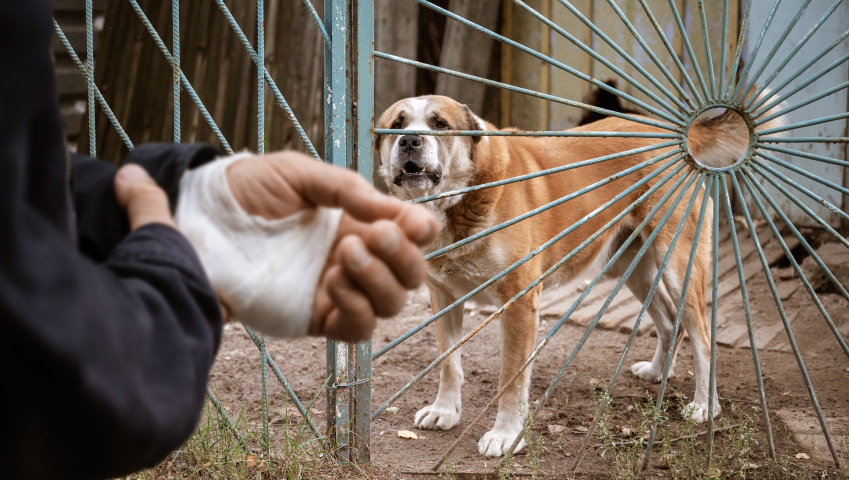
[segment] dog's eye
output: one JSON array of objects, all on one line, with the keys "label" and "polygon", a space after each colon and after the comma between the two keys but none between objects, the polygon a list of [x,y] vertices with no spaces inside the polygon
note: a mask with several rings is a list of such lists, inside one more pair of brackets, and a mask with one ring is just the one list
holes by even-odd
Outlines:
[{"label": "dog's eye", "polygon": [[393,123],[391,128],[394,129],[402,129],[403,127],[403,126],[400,121],[395,121],[397,122]]},{"label": "dog's eye", "polygon": [[440,130],[447,129],[449,128],[448,124],[445,122],[441,120],[437,120],[435,124],[436,128]]}]

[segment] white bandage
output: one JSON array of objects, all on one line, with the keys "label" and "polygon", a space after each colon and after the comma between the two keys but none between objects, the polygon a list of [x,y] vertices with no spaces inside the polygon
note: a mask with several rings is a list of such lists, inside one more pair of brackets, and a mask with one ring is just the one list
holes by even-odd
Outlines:
[{"label": "white bandage", "polygon": [[315,291],[329,251],[333,243],[341,214],[340,209],[318,208],[305,210],[282,219],[270,220],[246,213],[233,197],[227,181],[226,170],[229,165],[251,155],[240,154],[235,156],[214,161],[184,174],[180,184],[180,194],[175,216],[175,222],[197,252],[214,289],[230,310],[232,317],[265,334],[278,337],[298,337],[306,335],[310,322]]}]

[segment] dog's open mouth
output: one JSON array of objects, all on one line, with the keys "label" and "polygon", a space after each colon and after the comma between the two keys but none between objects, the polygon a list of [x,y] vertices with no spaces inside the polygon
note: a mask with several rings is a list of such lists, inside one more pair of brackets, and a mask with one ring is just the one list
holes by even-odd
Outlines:
[{"label": "dog's open mouth", "polygon": [[397,186],[407,185],[405,186],[425,186],[422,184],[429,180],[436,186],[441,179],[441,173],[426,170],[416,163],[411,161],[407,161],[401,167],[400,172],[394,179],[394,184]]}]

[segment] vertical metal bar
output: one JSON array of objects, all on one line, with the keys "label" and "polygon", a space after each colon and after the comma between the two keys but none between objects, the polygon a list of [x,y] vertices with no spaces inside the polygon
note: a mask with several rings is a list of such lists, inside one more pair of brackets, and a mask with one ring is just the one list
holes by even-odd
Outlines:
[{"label": "vertical metal bar", "polygon": [[[264,122],[265,112],[265,101],[264,94],[265,86],[264,11],[264,0],[257,0],[257,55],[255,61],[257,68],[257,151],[260,155],[264,153],[264,146],[265,126]],[[267,384],[267,367],[269,354],[267,350],[266,337],[262,335],[260,343],[262,390],[262,435],[268,458],[271,459],[271,446],[269,428],[268,391]]]},{"label": "vertical metal bar", "polygon": [[[94,91],[97,100],[110,122],[113,126],[128,149],[133,150],[134,146],[115,116],[111,108],[105,100],[95,84]],[[77,67],[88,83],[90,76],[85,66],[79,58],[67,38],[62,29],[55,20],[53,20],[54,30],[67,51],[71,59]]]},{"label": "vertical metal bar", "polygon": [[[710,98],[716,100],[717,88],[714,70],[714,66],[710,44],[709,36],[708,32],[706,14],[704,4],[704,0],[699,0],[698,5],[704,45],[709,75]],[[724,52],[724,45],[721,47]]]},{"label": "vertical metal bar", "polygon": [[173,60],[172,64],[173,104],[174,136],[174,143],[179,143],[181,138],[181,123],[180,100],[181,84],[180,75],[181,68],[180,63],[180,22],[179,11],[180,5],[179,0],[172,0],[172,54]]},{"label": "vertical metal bar", "polygon": [[[373,138],[374,114],[374,0],[355,0],[355,19],[352,23],[356,29],[355,59],[356,75],[356,94],[355,98],[356,120],[356,144],[355,159],[358,173],[373,184],[373,166],[374,144]],[[371,393],[372,341],[358,342],[356,346],[353,382],[353,430],[351,440],[357,462],[368,463],[370,459]]]},{"label": "vertical metal bar", "polygon": [[[721,29],[720,52],[720,64],[717,72],[719,76],[718,95],[724,90],[726,76],[725,74],[726,70],[727,52],[728,26],[729,0],[723,0],[723,8]],[[718,185],[714,187],[718,189]]]},{"label": "vertical metal bar", "polygon": [[[753,361],[760,399],[771,457],[776,462],[776,456],[768,408],[763,385],[763,378],[760,366],[759,356],[753,330],[749,300],[736,231],[732,210],[731,202],[726,183],[723,179],[721,183],[722,197],[730,232],[735,261],[743,304]],[[752,227],[750,232],[756,249],[761,247],[756,232]]]},{"label": "vertical metal bar", "polygon": [[95,95],[94,70],[93,35],[93,0],[86,0],[85,10],[86,16],[86,62],[88,74],[87,81],[88,107],[89,151],[89,155],[92,159],[96,157],[95,103],[94,100]]},{"label": "vertical metal bar", "polygon": [[[713,266],[712,297],[711,322],[711,339],[709,383],[708,418],[708,427],[707,440],[709,460],[709,466],[712,462],[714,429],[714,400],[715,394],[716,348],[716,336],[718,301],[718,291],[719,275],[718,271],[719,213],[719,182],[725,182],[724,176],[719,176],[714,177],[713,190],[713,226],[712,259]],[[722,91],[721,85],[719,91]]]},{"label": "vertical metal bar", "polygon": [[746,6],[735,50],[735,55],[731,65],[731,71],[727,79],[727,84],[724,95],[724,100],[727,101],[731,94],[732,87],[735,85],[737,73],[743,49],[743,45],[745,44],[749,21],[749,17],[751,9],[754,0],[748,0]]},{"label": "vertical metal bar", "polygon": [[[326,161],[338,167],[346,168],[350,165],[349,147],[349,105],[351,86],[349,71],[349,36],[351,23],[349,22],[350,0],[325,0],[325,27],[330,39],[325,45],[325,149]],[[329,447],[334,450],[339,461],[345,463],[350,462],[350,403],[349,372],[349,345],[343,342],[327,341],[327,370],[329,378],[329,386],[327,390],[327,413]]]}]

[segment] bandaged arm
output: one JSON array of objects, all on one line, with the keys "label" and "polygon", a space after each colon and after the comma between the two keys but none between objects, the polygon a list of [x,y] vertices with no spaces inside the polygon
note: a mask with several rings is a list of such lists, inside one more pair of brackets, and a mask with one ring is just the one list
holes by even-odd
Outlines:
[{"label": "bandaged arm", "polygon": [[306,336],[311,319],[315,292],[329,252],[333,243],[342,210],[320,207],[301,211],[286,218],[271,220],[246,213],[233,196],[227,181],[226,171],[229,165],[253,156],[247,153],[211,162],[198,168],[186,171],[180,182],[180,195],[174,218],[179,228],[196,250],[213,287],[234,318],[266,335],[278,337],[299,337]]}]

